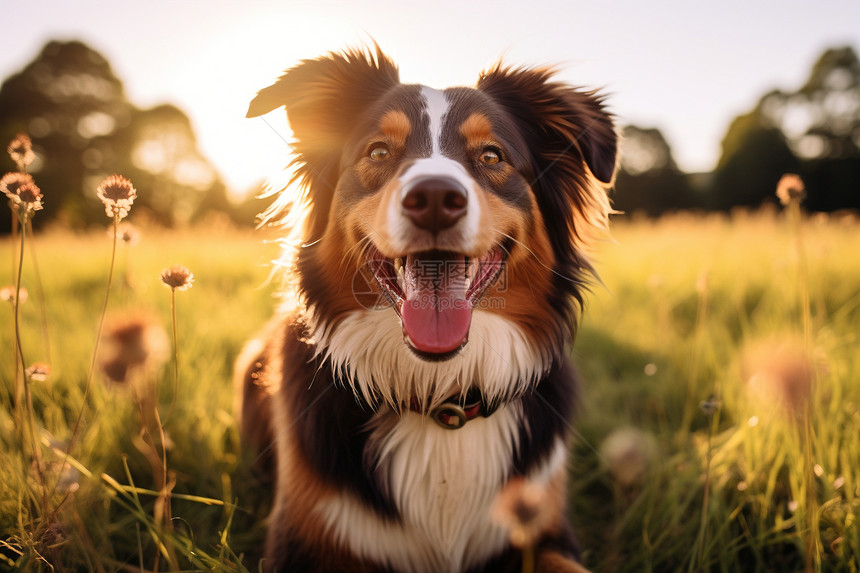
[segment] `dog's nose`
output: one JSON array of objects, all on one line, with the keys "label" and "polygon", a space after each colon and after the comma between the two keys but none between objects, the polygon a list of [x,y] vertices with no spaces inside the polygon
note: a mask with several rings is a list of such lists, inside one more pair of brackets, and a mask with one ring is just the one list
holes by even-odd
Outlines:
[{"label": "dog's nose", "polygon": [[407,192],[401,202],[403,213],[409,217],[415,225],[430,232],[437,233],[453,226],[467,212],[468,200],[466,190],[457,181],[447,178],[426,178],[415,183]]}]

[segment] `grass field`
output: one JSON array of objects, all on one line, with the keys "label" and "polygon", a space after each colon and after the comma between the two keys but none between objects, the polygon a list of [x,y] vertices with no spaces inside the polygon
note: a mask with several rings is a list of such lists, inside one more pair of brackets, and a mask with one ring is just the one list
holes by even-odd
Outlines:
[{"label": "grass field", "polygon": [[[656,222],[615,220],[612,241],[599,245],[594,259],[604,281],[590,296],[574,352],[585,381],[571,468],[571,512],[590,568],[597,572],[766,571],[857,571],[860,564],[860,266],[860,227],[853,219],[805,220],[800,241],[778,214],[736,215],[732,218],[674,217]],[[273,286],[265,282],[276,247],[252,233],[211,226],[177,233],[144,228],[138,245],[119,247],[105,330],[115,317],[145,314],[165,329],[169,350],[157,370],[138,375],[138,390],[106,382],[97,370],[84,397],[107,282],[112,240],[103,231],[77,236],[63,231],[39,232],[24,260],[23,282],[30,296],[21,306],[21,346],[26,363],[47,362],[52,370],[46,381],[31,381],[33,412],[13,406],[16,395],[12,305],[3,302],[0,314],[0,567],[97,571],[170,569],[258,570],[251,551],[260,543],[267,499],[240,448],[233,410],[232,363],[243,341],[262,325],[274,307]],[[193,289],[175,293],[179,375],[175,392],[170,291],[160,284],[159,272],[175,262],[187,266],[195,275]],[[154,379],[165,438],[168,479],[160,481],[163,461],[147,406]],[[16,246],[6,237],[0,244],[0,287],[12,284]],[[29,415],[37,422],[41,472],[31,462],[24,420]],[[81,422],[68,459],[65,454],[81,411]],[[174,497],[168,507],[158,493],[169,489]]]}]

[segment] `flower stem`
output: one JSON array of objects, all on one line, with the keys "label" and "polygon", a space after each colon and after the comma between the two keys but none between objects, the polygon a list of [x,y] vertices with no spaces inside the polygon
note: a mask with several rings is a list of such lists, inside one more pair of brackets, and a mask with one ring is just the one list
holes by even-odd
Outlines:
[{"label": "flower stem", "polygon": [[[35,464],[39,483],[43,485],[43,479],[41,459],[41,450],[38,444],[35,421],[35,412],[33,407],[30,381],[26,374],[26,363],[21,342],[19,317],[20,313],[20,298],[27,223],[27,212],[23,211],[21,215],[21,234],[14,305],[14,318],[15,342],[17,349],[16,361],[20,365],[16,370],[16,378],[19,374],[21,382],[19,386],[23,388],[24,398],[24,405],[19,411],[19,418],[26,429],[32,450],[33,460]],[[18,403],[21,406],[19,398]]]},{"label": "flower stem", "polygon": [[802,435],[806,488],[806,521],[805,526],[807,530],[805,571],[809,573],[821,571],[821,553],[819,508],[816,489],[816,477],[814,471],[813,446],[813,430],[811,416],[811,405],[807,403],[804,408]]},{"label": "flower stem", "polygon": [[174,356],[174,382],[173,395],[171,401],[171,405],[169,413],[167,417],[169,419],[172,415],[177,400],[179,376],[178,347],[176,311],[175,294],[176,289],[171,287],[172,328]]},{"label": "flower stem", "polygon": [[70,438],[67,450],[67,454],[71,452],[79,431],[93,375],[98,354],[98,350],[103,328],[104,322],[108,307],[113,278],[116,255],[116,250],[118,238],[118,227],[120,219],[119,214],[115,214],[113,221],[113,236],[111,256],[106,292],[102,310],[98,325],[92,358],[85,384],[84,393],[80,410]]},{"label": "flower stem", "polygon": [[[34,240],[31,240],[30,247],[31,263],[33,267],[35,281],[36,291],[39,300],[40,316],[42,324],[42,331],[45,354],[48,364],[52,364],[52,359],[51,346],[48,325],[47,310],[42,279],[36,251],[36,245]],[[31,235],[34,237],[32,221],[28,225]]]},{"label": "flower stem", "polygon": [[802,224],[802,216],[799,201],[792,201],[788,207],[790,220],[794,231],[795,249],[798,265],[798,282],[800,301],[800,309],[804,336],[804,340],[808,348],[811,348],[812,338],[812,321],[809,288],[809,274],[807,260],[805,251],[803,247]]},{"label": "flower stem", "polygon": [[[704,488],[697,544],[698,567],[704,569],[705,549],[707,538],[708,512],[710,499],[710,487],[711,467],[713,451],[713,436],[718,423],[715,415],[709,421],[708,428]],[[696,562],[694,559],[691,565]],[[692,566],[689,571],[693,570]]]},{"label": "flower stem", "polygon": [[535,555],[534,548],[530,545],[526,545],[522,550],[522,573],[534,573],[535,565]]},{"label": "flower stem", "polygon": [[[9,204],[12,211],[12,222],[11,237],[13,246],[17,242],[18,236],[18,206],[14,204]],[[13,277],[17,276],[17,263],[14,250],[12,250],[11,262],[12,268],[12,275]]]},{"label": "flower stem", "polygon": [[[14,317],[15,344],[16,358],[16,377],[20,374],[23,380],[26,380],[25,367],[26,362],[24,358],[20,335],[19,313],[20,309],[20,298],[22,278],[22,267],[24,255],[25,239],[25,232],[26,227],[22,225],[22,231],[19,244],[19,256],[16,271],[16,287],[15,296],[13,301],[14,305],[13,311]],[[19,395],[15,402],[20,402],[20,390],[15,393]]]},{"label": "flower stem", "polygon": [[[813,450],[814,430],[812,422],[812,405],[808,400],[803,407],[803,418],[800,438],[803,450],[804,464],[805,499],[805,523],[806,537],[805,541],[806,549],[805,572],[809,573],[821,571],[820,530],[819,506],[816,489],[816,477],[814,471],[814,454]],[[812,354],[812,320],[809,287],[809,273],[802,233],[803,220],[800,203],[800,199],[795,198],[787,205],[788,215],[794,235],[794,245],[798,268],[799,303],[803,332],[804,345],[807,353]]]},{"label": "flower stem", "polygon": [[[164,431],[164,425],[161,420],[158,410],[158,401],[157,397],[153,404],[154,418],[159,435],[162,453],[161,458],[161,467],[162,471],[159,498],[163,504],[162,525],[167,532],[173,531],[172,522],[172,514],[171,497],[170,492],[172,488],[168,481],[168,477],[167,446]],[[179,565],[174,546],[168,544],[168,558],[172,570],[178,570]]]}]

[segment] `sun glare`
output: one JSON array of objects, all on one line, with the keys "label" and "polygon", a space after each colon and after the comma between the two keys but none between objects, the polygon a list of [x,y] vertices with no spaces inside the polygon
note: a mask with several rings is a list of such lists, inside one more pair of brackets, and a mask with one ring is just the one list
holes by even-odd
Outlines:
[{"label": "sun glare", "polygon": [[[274,82],[283,72],[303,59],[315,57],[330,50],[367,41],[356,36],[354,26],[334,15],[284,8],[282,14],[274,13],[270,6],[245,13],[243,17],[208,30],[196,49],[187,54],[175,80],[183,95],[179,105],[193,116],[203,150],[220,170],[232,193],[238,198],[260,191],[264,183],[274,178],[282,179],[282,172],[289,161],[291,135],[283,108],[258,118],[245,118],[248,104],[258,91]],[[228,69],[230,77],[223,76]]]},{"label": "sun glare", "polygon": [[[473,85],[477,80],[479,72],[490,64],[485,50],[477,46],[468,53],[450,54],[454,47],[431,44],[417,45],[411,32],[380,14],[379,26],[372,30],[364,30],[356,25],[355,8],[348,6],[334,13],[331,8],[295,7],[276,9],[269,6],[249,10],[240,19],[207,29],[197,48],[184,55],[181,64],[174,66],[176,77],[172,78],[183,98],[177,104],[193,116],[201,145],[227,180],[228,186],[238,198],[259,189],[261,184],[279,175],[289,161],[291,134],[282,108],[258,118],[245,119],[246,107],[257,91],[271,84],[286,70],[303,59],[314,58],[325,53],[358,46],[372,46],[375,41],[401,66],[401,79],[407,83],[422,83],[439,88],[455,85]],[[397,21],[410,17],[400,12]],[[442,66],[443,61],[455,63]],[[223,76],[228,69],[231,77]]]}]

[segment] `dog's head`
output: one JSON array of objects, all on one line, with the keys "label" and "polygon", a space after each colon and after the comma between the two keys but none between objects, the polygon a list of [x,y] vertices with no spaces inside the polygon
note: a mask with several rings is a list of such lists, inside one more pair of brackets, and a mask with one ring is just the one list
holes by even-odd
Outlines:
[{"label": "dog's head", "polygon": [[304,61],[254,97],[247,115],[252,118],[284,105],[295,137],[297,179],[303,184],[310,209],[297,264],[301,294],[316,318],[331,328],[352,312],[367,308],[367,301],[356,295],[356,276],[371,276],[371,293],[384,296],[393,308],[381,310],[399,316],[403,339],[413,353],[425,359],[444,360],[456,355],[467,343],[475,312],[500,315],[521,330],[535,345],[559,354],[570,339],[582,285],[591,270],[583,255],[584,242],[594,228],[604,226],[610,209],[604,188],[614,177],[617,137],[599,96],[553,81],[551,70],[495,67],[481,75],[475,88],[436,89],[400,83],[395,65],[378,48],[376,53],[355,51]]}]

